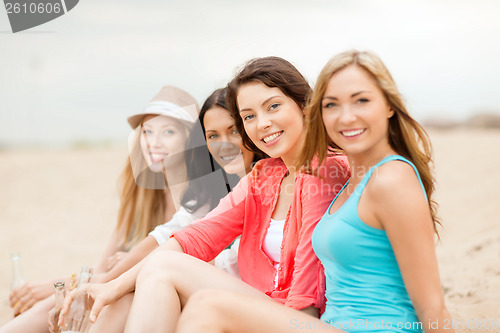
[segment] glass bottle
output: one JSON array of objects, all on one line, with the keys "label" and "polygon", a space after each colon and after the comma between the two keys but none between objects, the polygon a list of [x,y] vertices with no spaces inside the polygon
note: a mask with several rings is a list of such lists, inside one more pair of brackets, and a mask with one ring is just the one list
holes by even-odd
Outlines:
[{"label": "glass bottle", "polygon": [[19,253],[20,252],[15,251],[11,253],[12,270],[13,274],[12,277],[11,290],[12,290],[22,285],[26,282],[26,279],[23,273],[21,257]]},{"label": "glass bottle", "polygon": [[52,319],[53,324],[55,333],[60,333],[61,331],[57,324],[59,319],[59,315],[62,309],[66,292],[65,286],[65,282],[63,281],[57,281],[54,283],[55,293],[55,306],[54,313]]},{"label": "glass bottle", "polygon": [[91,325],[90,318],[89,320],[91,307],[90,305],[86,288],[87,288],[93,273],[93,269],[84,265],[81,271],[75,297],[65,318],[61,333],[80,332],[88,332]]}]

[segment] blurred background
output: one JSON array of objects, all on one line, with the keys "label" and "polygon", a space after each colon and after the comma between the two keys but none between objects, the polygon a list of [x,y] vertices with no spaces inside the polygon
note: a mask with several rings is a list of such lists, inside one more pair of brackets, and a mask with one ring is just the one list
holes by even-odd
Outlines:
[{"label": "blurred background", "polygon": [[12,34],[5,9],[0,8],[0,326],[12,316],[7,302],[11,278],[9,253],[16,250],[21,253],[26,277],[31,280],[68,275],[79,270],[82,264],[96,264],[116,223],[118,204],[116,181],[127,157],[128,115],[141,111],[163,85],[173,84],[189,92],[201,103],[214,89],[224,86],[240,66],[253,57],[273,55],[288,59],[302,72],[313,86],[321,69],[334,54],[352,48],[372,50],[380,55],[392,73],[414,117],[427,127],[434,147],[437,184],[437,194],[443,226],[437,249],[445,296],[454,317],[460,320],[487,320],[475,328],[461,327],[458,332],[488,331],[485,324],[500,318],[500,207],[498,203],[500,196],[500,61],[500,2],[492,0],[340,0],[214,1],[190,0],[182,1],[82,0],[73,10],[55,20],[23,32]]},{"label": "blurred background", "polygon": [[500,22],[497,18],[500,8],[500,2],[492,0],[441,0],[437,1],[359,0],[266,1],[262,0],[240,2],[220,0],[163,1],[153,0],[143,4],[136,1],[96,1],[82,0],[74,9],[58,19],[20,33],[12,34],[5,9],[0,11],[0,146],[66,145],[88,142],[122,142],[128,130],[124,117],[143,108],[149,99],[165,84],[174,84],[188,91],[201,102],[216,88],[223,86],[232,76],[237,68],[253,57],[272,55],[283,57],[295,64],[314,86],[318,73],[331,56],[348,48],[369,49],[379,54],[392,72],[415,117],[420,121],[449,122],[462,122],[477,114],[500,114],[500,61]]}]

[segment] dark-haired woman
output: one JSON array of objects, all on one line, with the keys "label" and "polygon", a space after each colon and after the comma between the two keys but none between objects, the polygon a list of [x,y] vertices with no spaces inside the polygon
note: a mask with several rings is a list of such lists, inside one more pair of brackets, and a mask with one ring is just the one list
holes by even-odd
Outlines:
[{"label": "dark-haired woman", "polygon": [[[199,108],[195,99],[188,93],[174,86],[164,86],[152,99],[143,111],[129,118],[129,123],[133,130],[130,137],[130,152],[118,181],[119,187],[120,204],[116,226],[110,238],[99,263],[95,267],[95,272],[102,275],[114,268],[129,251],[139,244],[157,226],[172,218],[178,209],[187,182],[186,160],[190,157],[183,152],[189,133],[195,122]],[[33,332],[47,332],[47,314],[55,304],[53,283],[58,280],[64,280],[68,289],[77,282],[68,274],[67,278],[57,277],[40,281],[31,281],[13,290],[10,296],[11,306],[17,316],[0,328],[1,333]],[[157,153],[162,153],[161,158],[151,155],[152,149]],[[173,159],[165,158],[166,155],[175,156]]]}]

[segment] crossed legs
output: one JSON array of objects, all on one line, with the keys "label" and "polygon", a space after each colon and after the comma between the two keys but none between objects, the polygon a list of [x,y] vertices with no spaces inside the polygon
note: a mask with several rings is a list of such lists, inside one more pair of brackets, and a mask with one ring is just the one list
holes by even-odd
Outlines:
[{"label": "crossed legs", "polygon": [[[138,275],[135,292],[125,328],[125,332],[179,332],[183,333],[200,332],[295,332],[303,330],[309,332],[341,332],[314,317],[300,311],[294,310],[277,303],[261,292],[238,279],[201,260],[179,252],[164,250],[158,250],[150,256]],[[99,315],[98,321],[118,320],[114,315]],[[109,332],[105,326],[93,326],[92,332]],[[107,310],[116,313],[117,304],[111,304]]]},{"label": "crossed legs", "polygon": [[177,322],[183,308],[191,296],[197,292],[208,288],[212,289],[232,291],[240,294],[253,296],[258,299],[269,300],[268,296],[238,279],[203,261],[185,254],[173,251],[159,250],[152,254],[141,270],[137,279],[134,299],[127,322],[125,332],[175,332]]}]

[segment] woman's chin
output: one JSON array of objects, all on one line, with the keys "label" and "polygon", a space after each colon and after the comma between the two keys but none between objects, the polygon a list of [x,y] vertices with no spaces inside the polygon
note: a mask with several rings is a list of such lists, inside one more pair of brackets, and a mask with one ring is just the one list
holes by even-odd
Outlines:
[{"label": "woman's chin", "polygon": [[156,173],[164,171],[163,170],[163,165],[162,161],[154,163],[148,165],[149,170]]},{"label": "woman's chin", "polygon": [[235,160],[223,166],[224,171],[228,174],[233,174],[237,175],[238,174],[245,173],[245,169],[243,163],[243,162],[240,158],[238,162],[238,160]]}]

